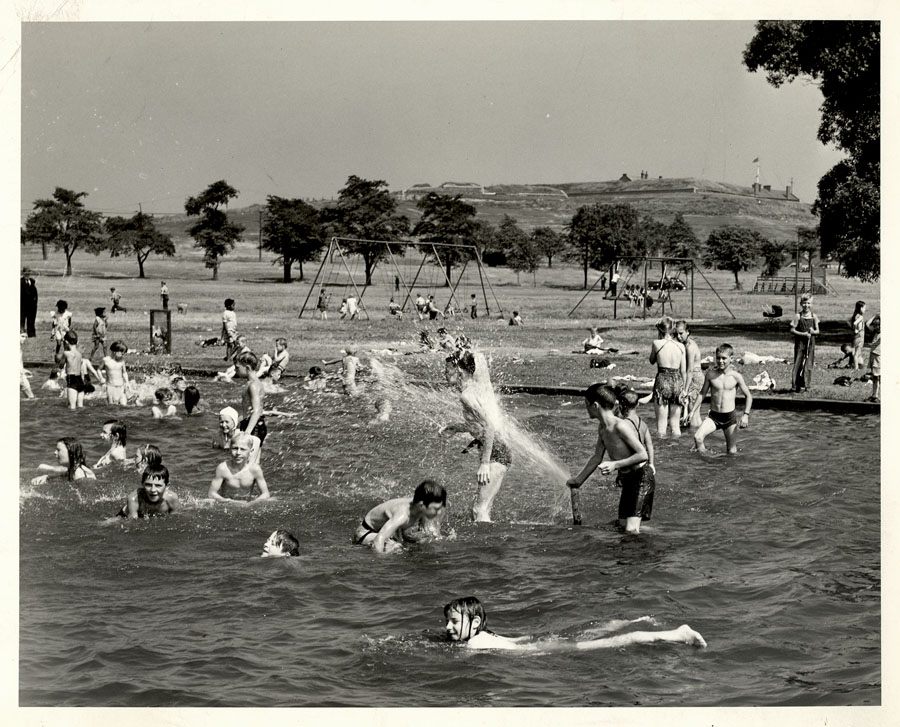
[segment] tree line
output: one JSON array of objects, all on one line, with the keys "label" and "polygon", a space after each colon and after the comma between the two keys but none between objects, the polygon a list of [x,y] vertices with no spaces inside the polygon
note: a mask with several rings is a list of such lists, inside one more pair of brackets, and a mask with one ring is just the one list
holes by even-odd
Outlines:
[{"label": "tree line", "polygon": [[[775,275],[794,246],[793,241],[775,242],[746,227],[727,226],[714,230],[703,244],[679,212],[668,226],[626,204],[593,204],[580,207],[561,231],[542,225],[526,233],[509,214],[496,226],[478,218],[476,208],[461,197],[429,193],[416,203],[422,215],[415,224],[397,211],[397,203],[384,180],[367,180],[352,174],[339,192],[336,204],[317,209],[304,200],[269,195],[263,214],[261,247],[275,254],[274,264],[282,266],[284,282],[291,282],[294,265],[303,280],[303,264],[320,259],[331,237],[341,237],[344,250],[363,258],[365,285],[371,285],[374,268],[389,255],[404,256],[411,239],[433,263],[444,265],[447,280],[452,278],[452,268],[463,263],[474,247],[487,266],[506,266],[517,273],[535,275],[543,259],[550,269],[555,259],[578,262],[583,270],[583,285],[587,289],[589,270],[603,270],[620,261],[662,256],[671,259],[696,259],[706,267],[732,271],[739,289],[739,274],[762,262],[764,274]],[[150,255],[174,256],[176,247],[170,235],[159,232],[151,215],[138,212],[132,218],[102,216],[84,207],[86,193],[57,188],[50,199],[37,200],[22,232],[23,242],[53,247],[66,255],[66,275],[72,275],[72,258],[77,250],[137,258],[140,278],[145,278],[145,262]],[[198,219],[186,231],[203,254],[205,263],[217,280],[219,265],[242,237],[245,227],[228,219],[227,204],[240,193],[222,179],[185,201],[185,213]],[[807,230],[802,249],[812,255],[819,245],[814,230]],[[436,259],[432,242],[447,245]]]}]

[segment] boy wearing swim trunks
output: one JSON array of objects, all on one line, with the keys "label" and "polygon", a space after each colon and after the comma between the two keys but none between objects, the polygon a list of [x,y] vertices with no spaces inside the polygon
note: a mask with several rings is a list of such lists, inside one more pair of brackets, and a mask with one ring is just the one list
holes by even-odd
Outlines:
[{"label": "boy wearing swim trunks", "polygon": [[87,389],[84,377],[85,373],[89,372],[96,378],[105,383],[104,377],[97,372],[89,360],[84,359],[77,346],[78,338],[76,331],[70,330],[65,333],[63,340],[63,348],[55,356],[56,363],[61,366],[65,364],[66,380],[66,393],[69,409],[84,408],[84,395]]},{"label": "boy wearing swim trunks", "polygon": [[354,536],[354,544],[369,545],[378,553],[394,552],[401,549],[402,540],[415,540],[410,531],[419,528],[427,535],[440,537],[441,516],[446,506],[446,490],[434,480],[426,479],[417,486],[412,497],[396,498],[385,502],[371,509],[364,517]]},{"label": "boy wearing swim trunks", "polygon": [[242,396],[243,419],[239,423],[238,428],[258,438],[261,446],[267,435],[267,427],[264,415],[264,401],[265,391],[256,373],[259,367],[259,358],[250,350],[239,353],[235,361],[236,375],[247,378],[248,382]]},{"label": "boy wearing swim trunks", "polygon": [[[708,369],[695,407],[698,411],[705,394],[710,393],[710,407],[707,418],[703,420],[694,437],[697,451],[707,452],[704,443],[705,438],[715,430],[723,430],[725,436],[728,454],[737,454],[735,435],[736,428],[746,428],[749,424],[749,417],[752,404],[752,396],[741,374],[732,367],[734,348],[727,343],[719,346],[715,352],[715,366]],[[738,389],[745,397],[744,411],[739,417],[736,407],[736,395]]]},{"label": "boy wearing swim trunks", "polygon": [[648,459],[647,451],[641,442],[636,427],[629,421],[619,419],[615,413],[617,402],[615,390],[607,385],[598,383],[589,387],[585,393],[586,408],[590,419],[599,420],[598,439],[594,453],[579,473],[565,483],[572,489],[580,488],[589,476],[599,467],[602,474],[607,475],[617,472],[617,485],[622,487],[618,511],[619,522],[629,534],[639,533],[644,503],[650,493],[645,490],[650,484],[645,478],[643,468]]},{"label": "boy wearing swim trunks", "polygon": [[107,402],[111,405],[127,406],[126,388],[129,380],[124,361],[127,346],[121,341],[114,341],[110,346],[110,355],[104,357],[102,363],[107,379]]}]

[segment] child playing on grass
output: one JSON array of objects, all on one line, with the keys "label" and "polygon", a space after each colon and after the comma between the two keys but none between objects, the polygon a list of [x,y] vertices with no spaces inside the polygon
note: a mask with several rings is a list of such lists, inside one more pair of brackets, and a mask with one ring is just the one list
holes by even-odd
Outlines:
[{"label": "child playing on grass", "polygon": [[123,312],[124,314],[128,310],[120,304],[121,296],[117,291],[115,287],[110,287],[110,300],[111,304],[110,311],[112,313]]},{"label": "child playing on grass", "polygon": [[244,432],[236,432],[231,439],[230,458],[218,465],[208,491],[208,498],[219,501],[242,500],[247,502],[268,500],[270,495],[264,475],[258,463],[251,463],[250,458],[252,443],[250,436]]},{"label": "child playing on grass", "polygon": [[256,374],[261,378],[268,378],[272,381],[277,383],[281,378],[285,371],[289,361],[288,343],[287,339],[283,337],[275,338],[275,353],[271,356],[265,354],[261,357],[259,368]]},{"label": "child playing on grass", "polygon": [[394,552],[402,549],[403,540],[416,540],[411,531],[419,528],[428,536],[439,537],[442,512],[446,506],[446,490],[434,480],[426,479],[417,486],[412,497],[396,498],[382,503],[371,509],[364,517],[354,536],[354,544],[369,545],[377,552],[382,553]]},{"label": "child playing on grass", "polygon": [[445,426],[439,433],[448,434],[468,432],[474,439],[463,449],[464,454],[474,449],[479,452],[480,462],[476,475],[478,490],[472,509],[473,518],[477,522],[490,522],[492,504],[499,491],[508,468],[512,462],[511,452],[499,433],[502,416],[485,369],[481,378],[476,380],[477,363],[473,353],[465,349],[459,349],[445,359],[445,375],[449,384],[459,388],[464,421]]},{"label": "child playing on grass", "polygon": [[522,326],[524,323],[522,317],[518,311],[513,311],[512,317],[509,320],[508,326]]},{"label": "child playing on grass", "polygon": [[226,351],[223,360],[227,361],[231,360],[236,348],[238,335],[237,330],[237,322],[235,310],[235,301],[228,297],[224,302],[224,308],[222,316],[222,328],[220,338],[226,346]]},{"label": "child playing on grass", "polygon": [[[455,599],[444,606],[445,631],[450,641],[477,649],[532,650],[570,648],[581,650],[589,650],[605,648],[617,648],[631,645],[661,642],[682,643],[699,647],[706,647],[706,642],[700,634],[687,625],[668,631],[634,631],[598,639],[572,642],[528,643],[530,637],[509,638],[494,633],[486,628],[486,613],[478,598],[471,596]],[[615,621],[606,625],[609,630],[618,629],[634,621]]]},{"label": "child playing on grass", "polygon": [[880,314],[875,314],[867,324],[867,328],[873,335],[870,345],[869,371],[872,375],[873,387],[873,391],[871,396],[866,400],[871,402],[880,403],[881,374],[880,367]]},{"label": "child playing on grass", "polygon": [[685,347],[673,337],[674,323],[671,317],[665,316],[656,323],[657,339],[652,342],[649,357],[650,363],[657,364],[658,369],[654,384],[653,399],[659,437],[665,437],[667,432],[667,423],[674,437],[680,437],[681,404],[685,375]]},{"label": "child playing on grass", "polygon": [[[620,419],[616,415],[617,398],[613,388],[605,384],[596,383],[589,387],[585,393],[586,410],[591,419],[599,420],[598,438],[594,453],[580,472],[565,483],[572,489],[580,488],[586,479],[599,467],[602,474],[607,475],[617,472],[617,485],[622,487],[617,516],[627,533],[639,533],[642,516],[641,512],[649,494],[642,470],[649,457],[632,422]],[[608,453],[613,459],[605,459]]]},{"label": "child playing on grass", "polygon": [[299,556],[299,542],[295,536],[286,530],[280,529],[273,532],[266,541],[263,547],[262,557],[286,557]]},{"label": "child playing on grass", "polygon": [[101,438],[105,441],[109,442],[109,450],[95,463],[95,469],[101,468],[114,462],[121,462],[123,463],[127,461],[126,448],[127,434],[125,422],[113,419],[104,422],[101,434]]},{"label": "child playing on grass", "polygon": [[[753,400],[749,389],[742,375],[732,367],[734,348],[727,343],[719,345],[715,352],[715,365],[706,371],[704,383],[695,406],[698,411],[706,393],[710,392],[710,407],[709,412],[694,436],[697,451],[706,452],[704,444],[705,438],[714,431],[720,429],[724,431],[728,453],[732,454],[737,453],[735,434],[737,428],[746,428],[749,424],[750,412]],[[736,409],[736,393],[738,389],[745,396],[744,413],[739,418]]]},{"label": "child playing on grass", "polygon": [[389,315],[394,316],[399,320],[402,320],[403,313],[400,305],[395,301],[394,297],[391,297],[388,305],[388,309]]},{"label": "child playing on grass", "polygon": [[85,379],[85,375],[89,372],[96,378],[105,383],[104,377],[99,374],[88,359],[84,359],[77,346],[78,338],[76,331],[68,330],[65,335],[63,341],[63,349],[56,354],[56,363],[61,366],[65,364],[66,376],[66,392],[69,409],[84,408],[84,395],[87,390]]},{"label": "child playing on grass", "polygon": [[93,348],[89,357],[92,361],[94,355],[98,349],[102,349],[103,357],[107,356],[106,336],[107,328],[107,324],[104,307],[95,308],[95,319],[93,324],[92,335]]},{"label": "child playing on grass", "polygon": [[854,366],[855,360],[855,355],[854,348],[849,344],[842,344],[840,348],[842,356],[828,364],[826,368],[832,369],[835,368],[857,368]]},{"label": "child playing on grass", "polygon": [[172,417],[177,414],[177,408],[172,402],[174,395],[170,388],[158,388],[155,392],[156,403],[151,408],[152,414],[155,419],[159,419],[163,418]]},{"label": "child playing on grass", "polygon": [[602,346],[604,340],[600,334],[599,329],[595,327],[591,327],[589,330],[590,336],[583,341],[583,349],[584,353],[592,354],[603,353]]},{"label": "child playing on grass", "polygon": [[176,511],[180,506],[180,501],[176,494],[168,489],[170,476],[167,468],[159,463],[146,467],[141,476],[141,486],[137,488],[128,495],[126,503],[119,512],[118,516],[130,519],[147,518],[165,515]]},{"label": "child playing on grass", "polygon": [[[96,479],[95,473],[85,464],[85,456],[81,445],[75,438],[65,437],[58,440],[56,445],[55,454],[58,465],[40,464],[38,469],[48,471],[52,474],[59,475],[65,475],[69,482],[85,479]],[[32,486],[46,483],[51,475],[47,474],[31,479]]]},{"label": "child playing on grass", "polygon": [[111,405],[127,406],[127,386],[130,381],[125,367],[124,358],[127,348],[126,344],[117,340],[110,345],[110,355],[103,358],[102,367],[107,377],[107,402]]}]

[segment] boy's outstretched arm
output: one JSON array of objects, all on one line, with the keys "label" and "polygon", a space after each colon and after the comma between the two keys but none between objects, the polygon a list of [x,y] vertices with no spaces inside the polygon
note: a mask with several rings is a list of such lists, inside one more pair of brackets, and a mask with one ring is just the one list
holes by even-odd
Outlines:
[{"label": "boy's outstretched arm", "polygon": [[386,544],[400,528],[409,521],[409,517],[402,513],[396,513],[391,516],[389,520],[385,523],[376,535],[372,542],[372,547],[376,552],[385,553]]},{"label": "boy's outstretched arm", "polygon": [[603,460],[606,452],[605,447],[596,449],[594,453],[579,473],[566,481],[567,486],[574,489],[581,487],[584,482],[596,469]]}]

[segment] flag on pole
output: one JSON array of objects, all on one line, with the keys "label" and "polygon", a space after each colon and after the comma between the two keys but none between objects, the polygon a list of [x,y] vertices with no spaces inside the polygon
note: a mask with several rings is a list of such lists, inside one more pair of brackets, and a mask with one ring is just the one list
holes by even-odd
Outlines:
[{"label": "flag on pole", "polygon": [[759,162],[759,158],[757,157],[758,158],[754,158],[753,163],[757,163]]}]

